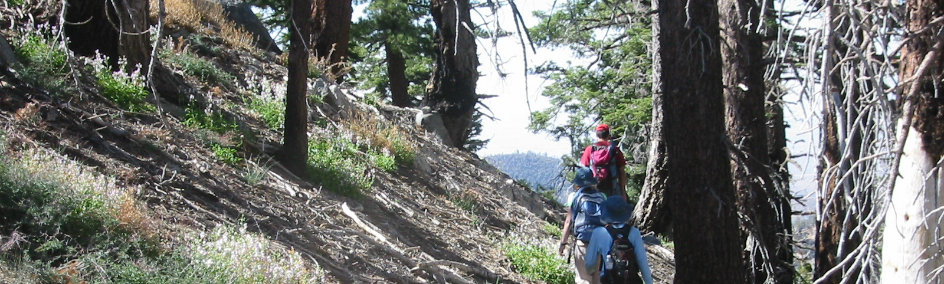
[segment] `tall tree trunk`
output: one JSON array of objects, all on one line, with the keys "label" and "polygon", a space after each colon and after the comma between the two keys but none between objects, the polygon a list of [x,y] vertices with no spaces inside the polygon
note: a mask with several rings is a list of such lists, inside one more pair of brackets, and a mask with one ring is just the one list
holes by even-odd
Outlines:
[{"label": "tall tree trunk", "polygon": [[315,0],[317,5],[315,9],[315,30],[320,32],[315,39],[314,50],[316,55],[320,58],[329,58],[328,63],[331,64],[330,71],[338,83],[343,82],[343,77],[340,72],[343,66],[339,65],[347,59],[353,9],[352,6],[352,0]]},{"label": "tall tree trunk", "polygon": [[118,17],[120,21],[120,28],[118,54],[126,58],[128,65],[124,67],[130,70],[136,68],[135,66],[146,70],[146,66],[150,61],[150,53],[151,47],[149,39],[151,35],[148,32],[150,28],[148,22],[149,16],[149,5],[148,0],[121,0],[114,2],[118,11]]},{"label": "tall tree trunk", "polygon": [[422,104],[440,113],[451,140],[449,144],[461,149],[470,137],[470,130],[477,101],[476,84],[479,76],[477,69],[479,64],[476,49],[475,37],[471,30],[474,26],[471,21],[470,14],[471,5],[468,0],[433,0],[431,4],[432,15],[437,28],[436,39],[436,59],[433,74],[427,87],[427,94]]},{"label": "tall tree trunk", "polygon": [[[735,192],[732,184],[725,140],[721,55],[717,51],[720,45],[718,8],[716,0],[664,0],[659,2],[660,46],[662,65],[662,83],[664,87],[664,140],[666,147],[666,167],[670,176],[667,182],[667,196],[673,215],[673,229],[677,266],[675,283],[746,283],[741,253],[744,246],[740,243]],[[690,13],[691,9],[697,9],[699,13]]]},{"label": "tall tree trunk", "polygon": [[[664,106],[663,101],[663,87],[661,83],[661,53],[659,49],[660,26],[658,13],[653,13],[651,17],[653,25],[651,25],[652,32],[651,51],[653,71],[652,86],[652,118],[650,128],[648,156],[646,178],[634,214],[636,225],[640,230],[671,237],[671,213],[665,193],[665,186],[668,175],[665,166],[666,150],[662,138],[664,134],[663,123]],[[660,0],[651,0],[652,7],[658,7]]]},{"label": "tall tree trunk", "polygon": [[413,103],[413,99],[408,92],[408,81],[405,74],[405,60],[401,52],[393,47],[389,42],[385,42],[384,46],[386,53],[387,73],[389,80],[389,85],[391,97],[393,105],[401,107],[411,107]]},{"label": "tall tree trunk", "polygon": [[[944,279],[935,270],[944,268],[944,253],[941,241],[944,236],[944,224],[941,209],[944,204],[944,175],[940,163],[944,150],[944,99],[941,95],[938,84],[944,71],[944,58],[942,54],[944,43],[940,30],[940,24],[932,25],[932,21],[944,13],[944,0],[926,1],[909,0],[906,4],[907,17],[905,25],[909,38],[902,50],[900,81],[906,84],[905,110],[899,122],[899,131],[906,131],[906,141],[903,145],[896,183],[890,194],[890,206],[885,221],[882,276],[883,283],[941,283]],[[923,71],[922,64],[930,64]],[[913,82],[908,82],[913,78],[918,78]]]},{"label": "tall tree trunk", "polygon": [[744,262],[752,264],[745,272],[749,283],[792,283],[792,263],[782,262],[778,257],[782,242],[779,237],[784,235],[785,230],[771,193],[777,193],[769,168],[767,122],[765,110],[766,92],[764,75],[766,67],[763,63],[764,46],[762,36],[756,33],[760,25],[760,4],[752,0],[720,0],[719,9],[722,43],[720,48],[724,65],[723,75],[727,133],[731,146],[731,170],[737,197],[738,210],[741,217],[742,243],[746,243],[748,247],[744,252]]},{"label": "tall tree trunk", "polygon": [[[130,72],[137,65],[143,68],[150,60],[150,54],[148,12],[148,0],[117,0],[113,1],[99,0],[82,1],[74,0],[68,0],[66,10],[66,21],[73,24],[65,24],[64,31],[69,40],[69,46],[77,55],[92,56],[97,52],[109,57],[109,63],[114,69],[123,68]],[[127,66],[118,66],[119,56],[127,59]]]},{"label": "tall tree trunk", "polygon": [[305,176],[308,152],[307,147],[308,142],[307,125],[307,81],[309,49],[306,43],[310,42],[310,37],[313,31],[312,4],[311,0],[291,0],[291,19],[288,73],[288,78],[286,90],[286,104],[283,141],[283,145],[277,155],[279,159],[290,171],[299,176]]}]

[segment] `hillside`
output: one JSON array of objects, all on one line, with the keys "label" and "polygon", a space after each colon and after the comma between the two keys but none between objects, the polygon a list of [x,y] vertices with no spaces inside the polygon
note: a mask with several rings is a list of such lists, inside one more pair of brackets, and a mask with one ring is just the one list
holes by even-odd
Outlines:
[{"label": "hillside", "polygon": [[[4,199],[21,198],[23,203],[9,204],[2,200],[0,231],[0,283],[92,282],[183,283],[190,278],[212,283],[300,282],[343,283],[541,283],[514,255],[517,250],[544,252],[555,249],[564,210],[540,195],[509,181],[513,179],[474,154],[447,147],[413,120],[421,110],[363,103],[348,87],[317,76],[310,80],[309,100],[310,176],[298,177],[288,172],[271,158],[281,143],[277,108],[267,104],[282,98],[287,74],[283,58],[263,51],[229,46],[219,35],[173,30],[166,32],[168,44],[160,56],[169,70],[161,80],[180,84],[157,99],[162,113],[153,108],[155,97],[121,100],[116,94],[145,93],[143,78],[109,73],[102,60],[68,56],[57,42],[41,42],[53,37],[51,31],[36,30],[24,28],[0,31],[13,49],[0,50],[0,54],[16,54],[18,63],[0,59],[0,131],[2,135],[0,185]],[[214,269],[213,264],[235,262],[245,258],[266,266],[286,261],[291,263],[252,277],[310,271],[305,281],[289,278],[208,279],[191,273],[199,268]],[[657,283],[670,283],[675,269],[670,250],[653,245],[648,251]],[[220,254],[219,258],[199,258],[195,248],[208,249],[231,239],[246,240],[234,246],[246,254]],[[54,209],[37,213],[39,205],[73,209],[60,219]],[[53,58],[55,68],[44,69],[38,58]],[[224,277],[236,277],[239,268],[222,267]],[[86,186],[72,176],[87,176],[96,181]],[[49,199],[48,194],[63,194],[68,200]],[[192,63],[202,64],[204,72],[194,72]],[[17,189],[24,184],[38,195]],[[172,266],[187,272],[161,269]],[[51,222],[62,226],[45,228]]]},{"label": "hillside", "polygon": [[547,189],[554,189],[559,188],[564,179],[560,177],[562,170],[560,159],[537,153],[527,152],[529,153],[518,153],[491,155],[483,158],[497,168],[517,180],[526,180],[532,188],[543,187]]}]

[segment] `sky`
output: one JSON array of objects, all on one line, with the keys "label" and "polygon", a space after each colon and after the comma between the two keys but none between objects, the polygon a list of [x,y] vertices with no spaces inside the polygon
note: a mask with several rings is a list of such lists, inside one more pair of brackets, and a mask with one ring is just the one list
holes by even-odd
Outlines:
[{"label": "sky", "polygon": [[[550,83],[535,75],[528,76],[527,89],[525,85],[524,56],[519,37],[506,37],[499,40],[497,48],[489,41],[478,41],[481,65],[478,71],[485,76],[479,78],[477,85],[477,93],[498,96],[482,101],[492,112],[486,112],[497,119],[493,121],[488,119],[483,119],[483,129],[480,139],[489,139],[488,145],[476,153],[482,156],[520,152],[542,153],[556,158],[570,153],[570,145],[566,140],[556,141],[546,133],[533,133],[528,130],[530,111],[542,110],[550,106],[548,100],[540,95],[542,88]],[[534,67],[551,58],[559,59],[573,57],[568,50],[560,50],[538,49],[536,54],[528,48],[528,67]],[[522,13],[526,26],[533,26],[539,21],[531,16],[531,11],[550,9],[552,1],[518,1],[518,7]],[[498,15],[502,28],[514,31],[514,23],[510,21],[510,8],[504,6]],[[494,59],[496,53],[500,55],[502,62],[501,67],[503,72],[508,74],[505,78],[501,78],[495,68]]]}]

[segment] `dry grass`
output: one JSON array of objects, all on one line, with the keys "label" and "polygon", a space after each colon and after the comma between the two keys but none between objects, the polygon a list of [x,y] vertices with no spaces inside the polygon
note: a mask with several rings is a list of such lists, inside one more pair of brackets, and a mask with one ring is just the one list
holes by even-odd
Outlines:
[{"label": "dry grass", "polygon": [[[194,32],[217,36],[221,38],[229,46],[245,50],[250,50],[255,49],[255,39],[251,34],[236,26],[234,22],[228,20],[224,8],[218,3],[205,0],[165,0],[165,25],[172,27],[182,27]],[[153,5],[150,8],[150,16],[155,20],[158,16],[159,7]]]},{"label": "dry grass", "polygon": [[359,139],[357,140],[366,142],[372,149],[384,151],[393,155],[399,159],[406,159],[411,160],[416,150],[412,142],[408,138],[408,134],[397,125],[384,122],[378,117],[370,113],[366,113],[354,111],[352,119],[344,120],[341,122],[346,128],[351,130]]}]

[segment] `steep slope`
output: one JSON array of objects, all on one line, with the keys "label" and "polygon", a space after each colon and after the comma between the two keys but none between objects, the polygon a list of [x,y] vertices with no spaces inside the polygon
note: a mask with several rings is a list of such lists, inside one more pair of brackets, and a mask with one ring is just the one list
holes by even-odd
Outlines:
[{"label": "steep slope", "polygon": [[[423,283],[447,281],[454,283],[531,283],[508,261],[503,244],[519,242],[553,249],[557,239],[548,228],[560,226],[563,210],[548,200],[511,182],[511,178],[473,154],[446,147],[414,122],[418,110],[363,104],[344,87],[313,79],[311,97],[325,99],[312,101],[310,135],[315,139],[335,137],[351,140],[366,139],[364,134],[354,131],[352,121],[365,120],[400,129],[416,154],[410,163],[401,163],[393,172],[370,165],[364,170],[373,185],[357,194],[342,194],[324,184],[337,184],[322,177],[295,177],[269,158],[282,139],[278,130],[269,128],[262,116],[247,105],[263,96],[280,96],[286,72],[274,55],[231,48],[212,38],[202,44],[186,33],[175,34],[188,39],[176,45],[193,45],[196,54],[232,76],[232,81],[216,82],[190,74],[171,63],[164,82],[179,82],[174,93],[162,93],[163,117],[152,111],[130,112],[105,97],[91,74],[75,68],[72,93],[44,89],[0,63],[0,125],[9,145],[3,155],[14,156],[31,149],[44,149],[85,165],[89,170],[116,179],[119,185],[136,189],[133,196],[160,235],[167,243],[181,242],[184,232],[204,232],[221,225],[243,226],[303,255],[309,266],[324,269],[323,283]],[[194,104],[235,124],[231,130],[219,133],[192,126],[188,112]],[[674,266],[670,255],[658,247],[649,251],[660,284],[670,282]],[[217,151],[219,145],[233,149],[241,161],[228,163]],[[260,178],[246,177],[258,171]],[[74,66],[84,65],[77,58]]]}]

